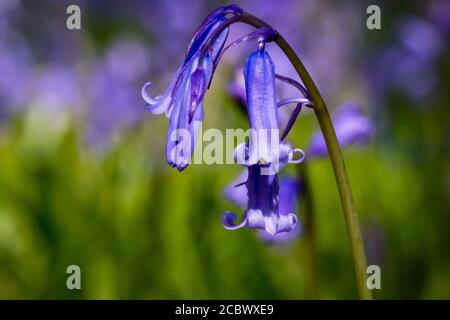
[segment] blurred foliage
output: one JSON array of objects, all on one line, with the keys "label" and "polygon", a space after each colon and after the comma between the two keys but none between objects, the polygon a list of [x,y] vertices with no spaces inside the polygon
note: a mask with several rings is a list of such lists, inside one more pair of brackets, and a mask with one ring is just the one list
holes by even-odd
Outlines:
[{"label": "blurred foliage", "polygon": [[[260,241],[254,232],[247,230],[232,232],[223,229],[218,215],[224,210],[232,208],[221,196],[221,190],[238,172],[237,166],[215,166],[193,165],[181,174],[163,163],[163,128],[158,118],[148,119],[128,131],[109,152],[100,155],[84,147],[79,138],[77,123],[68,122],[59,127],[43,126],[41,116],[31,113],[11,121],[10,127],[2,132],[0,143],[1,174],[0,181],[0,298],[143,298],[148,299],[177,298],[308,298],[303,238],[286,246],[267,246]],[[448,191],[441,184],[448,163],[440,155],[412,156],[401,148],[384,149],[374,144],[368,151],[350,150],[345,155],[364,231],[376,227],[383,233],[382,254],[376,258],[368,254],[369,262],[380,264],[383,270],[382,289],[374,294],[379,298],[449,298],[448,213]],[[324,159],[310,165],[317,219],[318,259],[321,298],[355,298],[354,280],[345,228],[329,161]],[[65,286],[67,265],[78,264],[82,271],[82,291],[68,291]],[[211,108],[205,128],[216,125],[220,128],[240,121],[240,112],[230,112],[230,117],[220,122],[220,112]],[[315,124],[312,115],[305,114],[292,135],[300,141]],[[226,98],[220,93],[208,96],[208,103],[213,104]],[[405,119],[392,120],[401,128]],[[435,125],[433,121],[424,121],[421,126]]]}]

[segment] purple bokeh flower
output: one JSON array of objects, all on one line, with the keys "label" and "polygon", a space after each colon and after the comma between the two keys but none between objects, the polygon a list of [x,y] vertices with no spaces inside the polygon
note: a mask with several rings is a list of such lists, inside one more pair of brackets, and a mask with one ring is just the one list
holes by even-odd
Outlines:
[{"label": "purple bokeh flower", "polygon": [[[135,11],[131,13],[135,18],[136,16],[143,27],[150,35],[154,40],[151,44],[152,54],[153,59],[158,61],[158,65],[153,66],[152,70],[156,73],[164,73],[168,70],[174,70],[173,62],[178,59],[186,48],[179,43],[186,43],[192,38],[192,30],[197,27],[199,19],[201,19],[204,11],[205,4],[203,0],[192,0],[188,1],[182,0],[174,0],[170,1],[160,0],[145,1],[139,1],[139,6],[125,6],[128,8],[132,7]],[[170,35],[170,41],[168,41],[166,35]]]},{"label": "purple bokeh flower", "polygon": [[127,39],[119,39],[110,46],[105,55],[92,63],[88,89],[88,96],[92,109],[89,110],[90,125],[88,134],[90,141],[96,144],[102,144],[111,134],[132,124],[145,116],[145,111],[138,107],[142,104],[139,94],[136,94],[144,77],[147,72],[146,63],[148,55],[148,50],[144,44],[137,40]]},{"label": "purple bokeh flower", "polygon": [[[347,102],[339,107],[332,117],[337,138],[341,148],[351,145],[365,145],[373,134],[374,130],[374,126],[370,119],[362,113],[362,110],[355,103]],[[324,156],[328,153],[325,141],[321,132],[319,131],[311,136],[308,152],[308,158],[315,158]]]},{"label": "purple bokeh flower", "polygon": [[[394,27],[394,42],[376,53],[373,58],[368,69],[368,79],[374,90],[377,98],[382,100],[391,90],[398,91],[415,100],[422,98],[434,89],[438,81],[437,74],[436,63],[444,47],[444,41],[443,37],[432,23],[427,20],[420,17],[412,16],[406,16],[399,20]],[[389,77],[385,76],[389,73]]]},{"label": "purple bokeh flower", "polygon": [[23,92],[29,92],[32,84],[33,70],[33,62],[28,48],[23,42],[19,41],[20,42],[10,43],[7,46],[1,43],[0,44],[0,115],[6,116],[23,107],[26,101],[26,96]]},{"label": "purple bokeh flower", "polygon": [[79,80],[76,75],[74,70],[70,67],[58,64],[46,65],[38,75],[34,86],[33,97],[34,103],[43,107],[49,110],[59,111],[63,108],[69,106],[77,107],[80,102],[80,93]]},{"label": "purple bokeh flower", "polygon": [[1,2],[0,7],[0,121],[7,119],[12,114],[19,110],[23,109],[27,101],[27,97],[26,93],[30,92],[33,82],[34,63],[31,51],[28,45],[20,32],[13,27],[14,23],[14,18],[19,10],[20,4],[16,1],[7,0]]},{"label": "purple bokeh flower", "polygon": [[372,219],[367,222],[364,227],[363,232],[363,237],[364,245],[366,249],[367,260],[369,264],[383,265],[386,257],[386,236],[385,231],[382,224],[378,221]]},{"label": "purple bokeh flower", "polygon": [[445,35],[450,35],[450,1],[446,0],[434,0],[427,2],[427,6],[428,16],[433,23],[436,27],[438,29]]}]

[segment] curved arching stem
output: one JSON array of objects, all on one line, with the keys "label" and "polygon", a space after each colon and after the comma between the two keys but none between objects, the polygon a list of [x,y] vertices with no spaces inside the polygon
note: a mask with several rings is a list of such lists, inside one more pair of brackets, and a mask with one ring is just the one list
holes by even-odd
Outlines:
[{"label": "curved arching stem", "polygon": [[[275,41],[280,48],[285,54],[292,64],[309,93],[313,102],[313,108],[325,140],[332,165],[339,193],[348,235],[349,239],[355,274],[358,293],[361,299],[372,299],[372,294],[366,285],[366,262],[364,246],[357,215],[342,154],[331,119],[325,103],[317,87],[306,69],[300,59],[292,48],[283,37],[279,34]],[[234,23],[239,22],[248,24],[258,28],[271,26],[250,14],[245,12],[227,20],[223,25],[216,29],[204,48],[208,48],[209,44],[222,29]]]}]

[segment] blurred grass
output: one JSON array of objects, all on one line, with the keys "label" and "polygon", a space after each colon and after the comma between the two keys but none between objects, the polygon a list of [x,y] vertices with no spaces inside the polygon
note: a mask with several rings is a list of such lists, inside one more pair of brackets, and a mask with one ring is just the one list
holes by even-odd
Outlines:
[{"label": "blurred grass", "polygon": [[[193,165],[181,174],[164,163],[165,119],[156,117],[146,119],[120,136],[109,151],[101,154],[87,147],[81,137],[81,125],[69,117],[55,126],[40,114],[31,112],[15,119],[0,134],[0,283],[0,298],[121,299],[227,299],[308,298],[306,272],[307,264],[303,239],[286,246],[265,246],[250,230],[228,231],[221,226],[220,213],[226,210],[242,211],[221,198],[221,189],[242,170],[237,165],[219,166]],[[367,149],[350,149],[344,153],[365,235],[380,235],[368,240],[374,250],[368,253],[369,263],[380,264],[382,271],[382,290],[375,292],[376,298],[450,298],[448,214],[448,192],[445,188],[445,172],[448,168],[448,154],[438,152],[432,156],[427,151],[434,146],[425,141],[418,141],[416,135],[411,146],[422,145],[421,154],[411,154],[410,148],[402,149],[398,145],[407,146],[404,142],[386,146],[376,140]],[[344,223],[330,164],[327,159],[311,162],[310,169],[317,220],[319,284],[322,298],[356,298],[351,260]],[[217,84],[207,99],[207,117],[204,127],[230,128],[245,125],[245,119],[230,104]],[[293,143],[304,148],[308,136],[316,127],[313,117],[305,113],[292,133]],[[66,290],[66,267],[72,264],[80,265],[82,272],[82,291]],[[411,125],[407,110],[403,110],[391,125],[393,139],[405,139],[403,126]],[[420,124],[434,139],[433,129],[436,124],[433,114]]]}]

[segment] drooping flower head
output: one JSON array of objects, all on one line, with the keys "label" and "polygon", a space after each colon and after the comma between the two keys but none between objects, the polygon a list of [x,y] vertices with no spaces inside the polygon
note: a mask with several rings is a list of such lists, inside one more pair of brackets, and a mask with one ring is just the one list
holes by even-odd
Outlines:
[{"label": "drooping flower head", "polygon": [[[242,12],[240,8],[234,5],[217,8],[207,17],[195,33],[188,47],[185,58],[172,80],[166,92],[162,96],[151,97],[148,93],[148,88],[153,84],[147,83],[142,90],[142,95],[147,104],[147,108],[154,114],[166,113],[169,118],[169,127],[166,142],[166,159],[169,164],[181,171],[189,164],[192,155],[200,125],[203,118],[203,100],[205,92],[212,78],[215,60],[218,58],[228,36],[228,26],[217,34],[215,30],[227,19],[228,14],[238,15]],[[210,48],[203,47],[210,42]],[[214,40],[210,38],[214,35]]]},{"label": "drooping flower head", "polygon": [[[337,109],[333,116],[337,137],[341,147],[347,147],[351,145],[356,145],[361,146],[367,144],[374,131],[374,126],[368,117],[364,115],[360,107],[354,103],[350,102],[346,102]],[[291,176],[285,176],[280,179],[279,186],[279,215],[285,215],[295,211],[295,204],[298,199],[302,185],[301,181]],[[248,172],[244,171],[224,189],[224,196],[229,200],[241,207],[245,207],[248,200],[248,195],[241,190],[246,184],[242,184],[248,179]],[[269,233],[264,230],[260,230],[258,234],[263,241],[267,243],[281,243],[290,242],[301,234],[302,230],[301,223],[297,222],[291,231],[279,233],[274,235]],[[316,132],[310,140],[310,145],[308,151],[308,157],[310,161],[327,155],[327,148],[321,132]],[[229,220],[233,217],[230,213],[226,213]],[[281,168],[285,163],[282,161],[280,164]]]},{"label": "drooping flower head", "polygon": [[260,43],[258,50],[250,55],[246,62],[244,72],[247,100],[247,108],[251,131],[250,141],[246,144],[238,146],[237,150],[244,158],[243,164],[247,167],[248,173],[245,185],[247,189],[247,210],[243,213],[242,221],[236,225],[237,214],[227,211],[222,215],[222,222],[227,229],[233,230],[245,227],[262,230],[273,236],[282,232],[289,232],[294,228],[297,222],[297,218],[293,212],[279,212],[279,199],[278,168],[270,170],[273,162],[286,163],[292,161],[294,151],[287,142],[280,143],[280,139],[277,115],[277,103],[275,89],[275,68],[269,55],[265,50],[264,43]]},{"label": "drooping flower head", "polygon": [[[264,26],[224,47],[228,35],[229,15],[237,16],[243,13],[239,7],[232,5],[217,9],[209,15],[195,33],[188,47],[184,61],[180,66],[164,95],[152,98],[147,92],[152,83],[147,83],[143,89],[142,94],[150,111],[157,114],[165,112],[170,121],[166,142],[166,157],[169,164],[181,171],[189,164],[194,149],[196,137],[203,119],[203,99],[218,63],[223,54],[228,48],[243,42],[256,39],[259,45],[257,50],[250,55],[246,61],[244,71],[246,106],[251,132],[248,141],[238,146],[235,151],[235,160],[246,167],[248,172],[245,184],[247,191],[247,207],[239,224],[235,224],[238,215],[226,211],[222,216],[222,222],[227,229],[237,229],[245,226],[249,228],[262,230],[271,235],[292,231],[297,223],[297,218],[293,212],[288,212],[285,205],[280,215],[279,206],[279,195],[278,172],[286,163],[300,163],[305,155],[300,149],[293,149],[284,139],[294,123],[302,107],[312,105],[308,93],[304,87],[292,79],[276,74],[274,63],[265,48],[266,43],[278,39],[278,33],[269,26]],[[300,98],[291,98],[278,101],[275,90],[275,79],[279,79],[298,88],[304,97]],[[298,104],[280,136],[279,130],[278,108],[290,103]],[[301,154],[295,160],[294,154]]]}]

